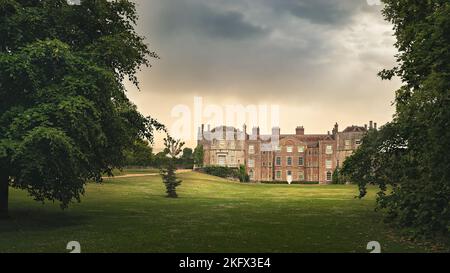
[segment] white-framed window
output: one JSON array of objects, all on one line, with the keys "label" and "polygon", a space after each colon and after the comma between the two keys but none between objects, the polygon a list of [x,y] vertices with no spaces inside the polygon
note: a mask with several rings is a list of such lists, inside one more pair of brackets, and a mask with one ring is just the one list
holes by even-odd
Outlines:
[{"label": "white-framed window", "polygon": [[326,169],[332,169],[332,160],[326,160]]},{"label": "white-framed window", "polygon": [[361,143],[361,139],[356,139],[355,142],[356,145],[360,145]]},{"label": "white-framed window", "polygon": [[326,148],[326,154],[329,155],[333,154],[333,146],[331,145],[327,145]]},{"label": "white-framed window", "polygon": [[287,166],[292,166],[292,157],[287,157]]},{"label": "white-framed window", "polygon": [[332,181],[332,172],[330,171],[329,170],[326,174],[326,180],[328,181]]},{"label": "white-framed window", "polygon": [[248,167],[251,168],[255,167],[255,160],[253,159],[249,159],[248,162]]},{"label": "white-framed window", "polygon": [[286,150],[287,148],[287,153],[292,153],[293,151],[293,146],[287,146]]},{"label": "white-framed window", "polygon": [[255,149],[254,145],[249,145],[249,154],[254,154],[255,153]]},{"label": "white-framed window", "polygon": [[226,166],[226,155],[218,155],[218,165],[222,166]]},{"label": "white-framed window", "polygon": [[276,163],[275,161],[276,166],[281,166],[281,157],[276,157]]},{"label": "white-framed window", "polygon": [[298,152],[300,153],[304,153],[305,152],[305,148],[302,144],[301,146],[298,146]]},{"label": "white-framed window", "polygon": [[300,166],[304,166],[304,157],[299,157],[298,165]]},{"label": "white-framed window", "polygon": [[281,171],[276,171],[276,179],[279,180],[282,178],[282,174]]},{"label": "white-framed window", "polygon": [[281,146],[280,145],[276,145],[275,147],[275,151],[280,152],[281,150]]}]

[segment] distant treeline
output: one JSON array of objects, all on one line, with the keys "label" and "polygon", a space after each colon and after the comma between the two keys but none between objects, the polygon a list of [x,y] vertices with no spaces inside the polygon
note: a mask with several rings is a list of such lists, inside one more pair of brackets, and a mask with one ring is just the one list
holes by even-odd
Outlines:
[{"label": "distant treeline", "polygon": [[[125,152],[126,158],[125,166],[142,167],[150,167],[159,168],[165,165],[169,159],[167,149],[161,152],[157,153],[153,153],[153,149],[148,141],[144,140],[139,140],[135,142],[133,147]],[[196,162],[203,162],[203,148],[200,146],[194,150],[190,148],[184,148],[182,154],[179,158],[175,158],[177,169],[193,169]]]}]

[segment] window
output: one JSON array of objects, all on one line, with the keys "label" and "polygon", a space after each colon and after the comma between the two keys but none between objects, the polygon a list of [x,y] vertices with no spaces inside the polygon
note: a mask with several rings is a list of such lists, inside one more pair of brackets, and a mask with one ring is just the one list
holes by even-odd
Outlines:
[{"label": "window", "polygon": [[224,155],[219,155],[218,158],[218,164],[221,166],[225,166],[226,164],[226,156]]},{"label": "window", "polygon": [[287,157],[287,164],[288,166],[292,166],[292,157]]},{"label": "window", "polygon": [[304,166],[304,158],[303,157],[299,157],[298,165],[300,166]]},{"label": "window", "polygon": [[298,146],[298,152],[300,153],[304,153],[305,149],[305,147],[303,146]]},{"label": "window", "polygon": [[302,171],[300,172],[299,173],[299,181],[304,181],[305,180],[305,176],[303,171]]},{"label": "window", "polygon": [[287,153],[292,153],[293,151],[293,147],[291,146],[287,146]]},{"label": "window", "polygon": [[254,145],[249,145],[249,154],[254,154],[255,152]]},{"label": "window", "polygon": [[329,155],[333,154],[333,146],[331,145],[327,145],[326,148],[326,154]]},{"label": "window", "polygon": [[248,163],[248,167],[253,168],[255,166],[255,162],[254,159],[249,159]]},{"label": "window", "polygon": [[349,140],[345,140],[345,145],[346,149],[349,149],[351,145],[351,141]]},{"label": "window", "polygon": [[277,180],[281,179],[281,171],[276,171],[276,179],[279,179]]},{"label": "window", "polygon": [[328,171],[326,175],[326,180],[328,181],[332,181],[332,172],[330,171]]},{"label": "window", "polygon": [[292,179],[293,178],[292,175],[292,171],[288,171],[286,172],[287,176],[287,179],[290,179],[288,178]]},{"label": "window", "polygon": [[326,160],[326,169],[332,169],[332,160]]},{"label": "window", "polygon": [[361,143],[361,141],[362,140],[359,139],[355,140],[355,144],[358,145],[362,144]]},{"label": "window", "polygon": [[254,171],[252,170],[251,169],[249,173],[249,177],[252,181],[254,178]]},{"label": "window", "polygon": [[276,147],[275,145],[275,151],[279,152],[280,150],[281,152],[281,148],[278,144]]},{"label": "window", "polygon": [[276,166],[281,166],[281,157],[276,157]]}]

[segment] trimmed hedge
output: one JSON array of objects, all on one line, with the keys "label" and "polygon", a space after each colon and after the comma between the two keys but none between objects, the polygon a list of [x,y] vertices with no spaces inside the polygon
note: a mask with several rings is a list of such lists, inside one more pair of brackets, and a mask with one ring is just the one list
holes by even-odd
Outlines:
[{"label": "trimmed hedge", "polygon": [[241,166],[240,168],[232,168],[220,166],[207,166],[201,169],[200,170],[200,171],[210,175],[228,179],[235,179],[240,181],[241,182],[248,182],[250,181],[249,177],[246,173],[245,166]]}]

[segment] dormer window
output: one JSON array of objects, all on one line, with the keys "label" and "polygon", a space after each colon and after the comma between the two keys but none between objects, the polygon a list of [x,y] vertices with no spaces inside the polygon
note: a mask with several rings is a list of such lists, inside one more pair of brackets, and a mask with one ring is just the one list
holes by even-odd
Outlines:
[{"label": "dormer window", "polygon": [[303,146],[298,146],[298,152],[300,153],[304,153],[305,151],[305,147]]}]

